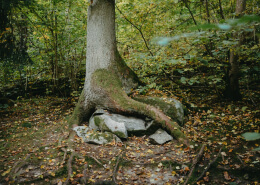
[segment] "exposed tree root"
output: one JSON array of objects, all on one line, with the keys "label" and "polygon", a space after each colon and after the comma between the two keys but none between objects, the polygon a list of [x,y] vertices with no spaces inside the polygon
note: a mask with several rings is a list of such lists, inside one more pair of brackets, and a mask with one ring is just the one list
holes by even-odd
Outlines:
[{"label": "exposed tree root", "polygon": [[64,183],[65,185],[69,184],[69,181],[73,172],[72,167],[72,163],[74,155],[75,157],[75,152],[72,152],[69,159],[67,163],[68,175],[66,181]]},{"label": "exposed tree root", "polygon": [[99,165],[103,166],[103,164],[97,159],[93,156],[89,156],[96,161]]},{"label": "exposed tree root", "polygon": [[64,153],[63,159],[61,163],[62,166],[65,162],[67,155],[67,150],[65,148],[61,148],[61,149]]},{"label": "exposed tree root", "polygon": [[198,154],[194,160],[193,160],[191,168],[189,173],[183,185],[186,185],[190,179],[191,176],[194,170],[196,165],[199,161],[203,154],[203,152],[205,148],[205,146],[207,145],[203,144]]},{"label": "exposed tree root", "polygon": [[220,149],[217,155],[207,166],[203,171],[200,176],[195,180],[198,181],[202,178],[212,165],[213,164],[215,163],[218,158],[220,154],[222,149]]},{"label": "exposed tree root", "polygon": [[117,184],[116,180],[117,174],[117,173],[119,166],[118,167],[119,163],[119,162],[121,158],[122,154],[120,154],[117,159],[117,161],[113,171],[113,175],[112,179],[115,184]]},{"label": "exposed tree root", "polygon": [[150,105],[145,104],[132,99],[124,92],[121,82],[118,76],[114,74],[112,70],[100,69],[93,74],[91,81],[92,87],[93,88],[89,89],[90,93],[95,94],[89,99],[84,99],[84,94],[89,93],[83,91],[81,96],[72,116],[70,122],[70,126],[73,123],[79,124],[84,121],[88,121],[91,114],[98,108],[102,108],[110,111],[116,113],[135,116],[140,117],[147,117],[153,119],[155,123],[167,130],[169,133],[179,141],[185,144],[189,145],[189,140],[182,131],[178,123],[173,121],[160,110]]},{"label": "exposed tree root", "polygon": [[29,154],[28,153],[25,159],[21,161],[21,160],[16,162],[13,167],[11,173],[12,174],[14,174],[12,178],[13,178],[14,182],[15,181],[17,176],[19,176],[19,170],[24,167],[24,166],[28,164],[27,160],[28,160],[31,155]]},{"label": "exposed tree root", "polygon": [[87,184],[87,178],[88,180],[87,173],[88,164],[85,164],[84,167],[82,180],[81,180],[83,184]]}]

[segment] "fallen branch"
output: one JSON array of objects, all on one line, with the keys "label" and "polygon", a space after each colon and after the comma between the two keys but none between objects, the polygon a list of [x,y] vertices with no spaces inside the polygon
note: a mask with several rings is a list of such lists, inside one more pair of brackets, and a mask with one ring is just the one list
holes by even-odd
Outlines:
[{"label": "fallen branch", "polygon": [[118,184],[116,183],[116,179],[118,168],[118,166],[121,156],[120,154],[117,159],[117,160],[116,164],[114,168],[113,175],[112,179],[115,184]]},{"label": "fallen branch", "polygon": [[67,164],[68,172],[68,176],[65,182],[64,183],[65,185],[69,184],[69,181],[72,174],[72,161],[75,154],[74,151],[72,152]]},{"label": "fallen branch", "polygon": [[32,154],[28,154],[25,159],[21,161],[21,160],[15,163],[10,174],[12,174],[12,178],[15,182],[16,181],[16,177],[20,175],[21,172],[19,172],[20,169],[24,167],[24,166],[28,164],[28,162],[26,162],[31,155]]},{"label": "fallen branch", "polygon": [[211,161],[207,166],[202,173],[196,180],[197,181],[199,181],[205,174],[209,169],[211,166],[211,165],[215,163],[218,158],[220,154],[222,149],[220,149],[217,155],[214,160]]},{"label": "fallen branch", "polygon": [[89,156],[96,161],[99,165],[103,166],[103,164],[97,159],[93,156]]},{"label": "fallen branch", "polygon": [[67,156],[67,150],[65,148],[61,148],[61,149],[64,153],[63,159],[61,163],[61,165],[64,164]]},{"label": "fallen branch", "polygon": [[83,184],[87,184],[87,172],[88,164],[85,164],[84,167],[82,180]]},{"label": "fallen branch", "polygon": [[[13,169],[13,173],[16,174],[21,168],[27,164],[27,162],[26,162],[30,156],[30,155],[29,153],[23,161],[19,161],[14,164]],[[15,167],[18,166],[17,168]],[[18,165],[19,163],[19,167]]]},{"label": "fallen branch", "polygon": [[188,182],[194,170],[196,165],[199,161],[203,154],[203,152],[205,148],[205,146],[207,145],[203,144],[198,154],[195,159],[194,159],[192,164],[191,169],[186,179],[186,180],[183,185],[186,185]]}]

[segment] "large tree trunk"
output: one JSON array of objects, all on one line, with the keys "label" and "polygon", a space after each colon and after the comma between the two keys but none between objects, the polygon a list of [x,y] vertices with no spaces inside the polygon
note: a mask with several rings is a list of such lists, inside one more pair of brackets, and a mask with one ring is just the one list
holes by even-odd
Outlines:
[{"label": "large tree trunk", "polygon": [[178,125],[170,120],[170,119],[159,110],[151,106],[136,101],[128,97],[127,93],[138,84],[138,79],[131,69],[127,67],[117,51],[115,31],[115,4],[114,0],[93,0],[88,9],[87,44],[86,78],[83,91],[79,99],[78,103],[70,120],[70,124],[74,124],[78,125],[85,121],[87,121],[91,115],[97,108],[102,108],[117,113],[148,117],[154,119],[159,124],[166,128],[173,136],[179,140],[188,141]]},{"label": "large tree trunk", "polygon": [[[239,87],[239,75],[240,71],[239,62],[239,54],[235,51],[234,50],[230,52],[230,57],[229,62],[230,60],[230,68],[227,85],[225,91],[225,96],[230,99],[233,100],[239,100],[242,98]],[[237,0],[236,3],[236,17],[240,17],[243,13],[245,11],[246,5],[246,0]],[[236,48],[239,48],[243,43],[244,37],[242,32],[241,35],[238,35],[239,42],[236,46]]]}]

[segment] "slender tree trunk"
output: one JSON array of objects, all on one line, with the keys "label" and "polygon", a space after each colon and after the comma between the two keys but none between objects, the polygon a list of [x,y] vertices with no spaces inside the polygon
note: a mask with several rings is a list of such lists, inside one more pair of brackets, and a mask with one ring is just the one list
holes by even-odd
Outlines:
[{"label": "slender tree trunk", "polygon": [[219,5],[221,18],[224,20],[225,20],[225,18],[223,12],[221,0],[219,0]]},{"label": "slender tree trunk", "polygon": [[[230,60],[229,58],[230,64],[230,70],[228,76],[228,83],[225,90],[225,97],[232,100],[239,100],[242,98],[239,87],[239,75],[240,71],[239,62],[239,55],[237,51],[233,50],[230,53]],[[238,17],[242,15],[246,7],[246,0],[237,0],[236,3],[236,17]],[[241,35],[238,35],[239,42],[236,47],[237,48],[239,48],[243,43],[244,37],[242,32]]]},{"label": "slender tree trunk", "polygon": [[207,20],[210,25],[210,15],[209,11],[208,0],[205,0],[205,5],[207,16]]},{"label": "slender tree trunk", "polygon": [[166,129],[177,139],[186,143],[188,143],[188,141],[178,124],[169,119],[163,112],[156,108],[151,106],[134,100],[127,96],[127,92],[137,85],[138,79],[131,69],[127,67],[117,51],[115,29],[115,0],[92,0],[88,10],[87,42],[86,75],[85,82],[83,90],[73,114],[69,122],[70,125],[74,124],[78,125],[85,121],[87,122],[92,113],[97,109],[100,108],[113,112],[121,114],[125,114],[135,116],[139,116],[148,117],[154,120],[158,124]]}]

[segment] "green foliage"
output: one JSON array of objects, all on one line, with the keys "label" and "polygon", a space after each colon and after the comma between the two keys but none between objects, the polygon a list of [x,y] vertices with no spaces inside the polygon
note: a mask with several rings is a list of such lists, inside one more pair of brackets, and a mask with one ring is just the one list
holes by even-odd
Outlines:
[{"label": "green foliage", "polygon": [[[250,141],[252,141],[260,139],[260,133],[252,132],[247,132],[241,135],[247,140]],[[260,147],[256,147],[258,148],[253,149],[253,151],[260,151]]]},{"label": "green foliage", "polygon": [[[155,1],[119,0],[116,4],[117,44],[120,53],[129,66],[135,71],[140,79],[145,85],[138,88],[139,94],[146,94],[152,90],[161,91],[170,91],[174,89],[184,89],[188,87],[195,87],[221,95],[228,81],[227,76],[230,68],[229,57],[231,50],[239,54],[241,85],[246,87],[249,83],[249,88],[258,82],[260,74],[259,53],[260,53],[259,36],[260,31],[258,9],[254,0],[247,3],[247,9],[243,17],[235,20],[235,3],[225,0],[221,0],[221,13],[219,1],[212,1],[209,5],[209,18],[206,12],[205,2],[201,1],[192,1],[187,4],[182,1],[171,0],[163,1]],[[84,0],[66,1],[53,1],[35,0],[34,4],[26,4],[22,3],[17,6],[11,6],[14,16],[12,16],[12,27],[9,26],[0,31],[4,35],[12,31],[16,43],[24,38],[27,53],[31,61],[27,60],[23,62],[19,59],[15,64],[9,60],[0,60],[0,89],[6,97],[10,95],[17,96],[15,92],[7,90],[15,85],[19,85],[18,91],[22,91],[19,96],[33,96],[30,92],[41,87],[41,93],[50,95],[58,93],[64,96],[68,95],[77,96],[84,83],[86,36],[88,2]],[[238,38],[242,33],[246,35],[244,44],[238,47]],[[64,89],[70,90],[65,94]]]},{"label": "green foliage", "polygon": [[247,132],[241,135],[247,140],[250,141],[260,139],[260,133],[251,132]]}]

